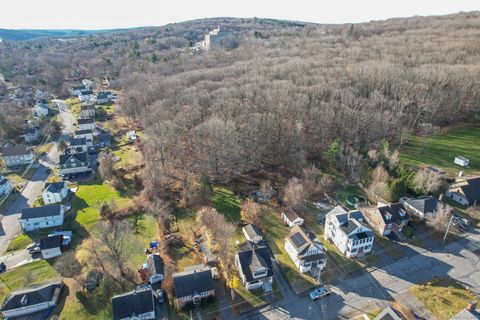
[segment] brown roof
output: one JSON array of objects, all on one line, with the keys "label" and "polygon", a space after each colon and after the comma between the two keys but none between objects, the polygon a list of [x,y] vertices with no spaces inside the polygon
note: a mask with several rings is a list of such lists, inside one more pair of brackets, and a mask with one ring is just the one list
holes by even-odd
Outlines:
[{"label": "brown roof", "polygon": [[296,214],[296,212],[291,208],[287,208],[287,209],[283,211],[284,215],[289,219],[287,220],[293,221],[300,217]]}]

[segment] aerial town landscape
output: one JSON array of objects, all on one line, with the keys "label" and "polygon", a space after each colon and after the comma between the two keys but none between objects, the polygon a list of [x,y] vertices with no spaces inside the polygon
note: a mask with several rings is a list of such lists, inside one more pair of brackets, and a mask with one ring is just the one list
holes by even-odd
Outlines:
[{"label": "aerial town landscape", "polygon": [[480,11],[444,15],[388,19],[362,23],[328,24],[257,18],[208,18],[153,27],[95,31],[61,30],[0,30],[0,314],[2,319],[243,319],[480,319],[480,210]]}]

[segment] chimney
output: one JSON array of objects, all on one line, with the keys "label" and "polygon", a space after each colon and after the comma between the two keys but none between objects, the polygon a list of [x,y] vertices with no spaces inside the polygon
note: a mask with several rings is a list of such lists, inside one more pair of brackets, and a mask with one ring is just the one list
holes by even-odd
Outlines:
[{"label": "chimney", "polygon": [[474,301],[473,301],[469,303],[466,308],[469,311],[476,311],[476,309],[477,303]]}]

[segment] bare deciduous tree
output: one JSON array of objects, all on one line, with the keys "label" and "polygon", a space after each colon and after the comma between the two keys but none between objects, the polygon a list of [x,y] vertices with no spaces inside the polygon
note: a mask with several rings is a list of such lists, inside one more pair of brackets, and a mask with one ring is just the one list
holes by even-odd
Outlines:
[{"label": "bare deciduous tree", "polygon": [[427,224],[439,232],[445,232],[452,216],[453,212],[452,208],[447,204],[442,203],[438,203],[436,210],[428,216],[426,218],[425,216]]},{"label": "bare deciduous tree", "polygon": [[99,158],[99,171],[101,178],[105,181],[111,180],[114,176],[114,165],[113,154],[110,152],[105,152],[105,151],[100,153]]},{"label": "bare deciduous tree", "polygon": [[285,188],[283,200],[285,204],[291,207],[298,208],[302,206],[305,195],[303,186],[301,182],[298,178],[294,177],[293,176],[288,182]]},{"label": "bare deciduous tree", "polygon": [[243,222],[250,224],[259,224],[260,218],[261,218],[262,208],[259,204],[251,200],[247,200],[241,204],[241,218]]},{"label": "bare deciduous tree", "polygon": [[414,181],[417,190],[424,194],[428,194],[436,192],[442,186],[444,181],[441,174],[430,171],[426,169],[421,169],[415,174]]}]

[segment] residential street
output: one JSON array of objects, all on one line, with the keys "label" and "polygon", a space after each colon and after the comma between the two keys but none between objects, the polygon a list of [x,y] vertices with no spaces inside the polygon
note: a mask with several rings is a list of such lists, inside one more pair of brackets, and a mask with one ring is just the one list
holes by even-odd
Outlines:
[{"label": "residential street", "polygon": [[[0,253],[5,252],[11,240],[22,231],[18,222],[22,209],[26,208],[32,205],[35,199],[44,188],[45,182],[48,177],[47,169],[55,167],[58,162],[60,153],[57,148],[57,144],[55,141],[46,156],[45,156],[32,166],[37,168],[31,179],[27,183],[20,194],[17,194],[15,200],[10,206],[4,216],[0,216],[1,221],[0,232]],[[61,103],[60,111],[64,133],[67,130],[73,130],[73,115],[67,107],[63,100],[56,100]]]},{"label": "residential street", "polygon": [[62,119],[62,135],[64,136],[75,133],[74,132],[74,118],[73,113],[69,110],[68,105],[64,102],[66,101],[57,99],[52,101],[57,105],[60,115]]},{"label": "residential street", "polygon": [[[376,304],[380,306],[386,306],[390,300],[397,299],[401,302],[412,305],[412,298],[407,289],[413,285],[423,283],[437,276],[439,277],[447,275],[468,286],[473,293],[480,294],[480,257],[473,252],[480,250],[480,230],[476,229],[464,237],[456,241],[429,251],[424,250],[420,253],[416,252],[411,256],[402,259],[381,269],[368,269],[361,274],[357,274],[338,283],[332,283],[333,294],[317,302],[312,302],[305,297],[286,295],[282,301],[276,305],[269,305],[257,311],[245,314],[240,319],[325,319],[350,318],[367,310]],[[426,315],[425,310],[413,309],[420,315]],[[413,250],[405,246],[404,250]]]}]

